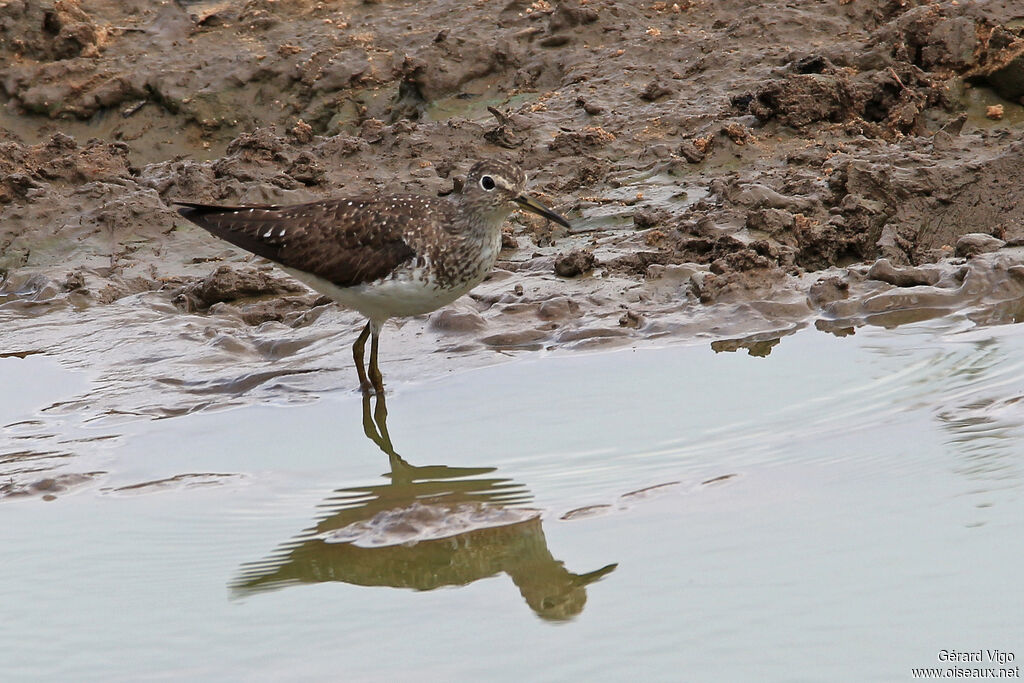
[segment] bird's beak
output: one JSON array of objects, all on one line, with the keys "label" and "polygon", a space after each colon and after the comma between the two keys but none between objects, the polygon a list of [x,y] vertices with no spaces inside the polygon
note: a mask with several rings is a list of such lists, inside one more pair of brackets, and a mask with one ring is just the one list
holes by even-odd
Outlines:
[{"label": "bird's beak", "polygon": [[517,196],[514,200],[522,209],[536,214],[555,222],[567,228],[571,227],[569,222],[563,217],[545,206],[537,200],[524,194]]}]

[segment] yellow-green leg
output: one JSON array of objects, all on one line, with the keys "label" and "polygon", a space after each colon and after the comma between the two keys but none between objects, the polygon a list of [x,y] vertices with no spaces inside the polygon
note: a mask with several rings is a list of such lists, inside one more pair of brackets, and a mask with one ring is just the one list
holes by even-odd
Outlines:
[{"label": "yellow-green leg", "polygon": [[373,326],[372,333],[369,372],[370,379],[375,390],[378,395],[383,395],[384,391],[383,378],[378,363],[378,345],[380,330],[379,326]]}]

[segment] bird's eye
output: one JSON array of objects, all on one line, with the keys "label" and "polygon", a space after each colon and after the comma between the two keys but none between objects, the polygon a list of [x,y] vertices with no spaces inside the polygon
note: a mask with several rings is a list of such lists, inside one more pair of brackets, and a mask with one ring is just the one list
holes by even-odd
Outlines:
[{"label": "bird's eye", "polygon": [[489,191],[493,190],[496,185],[494,179],[488,175],[483,175],[480,180],[480,185],[484,190]]}]

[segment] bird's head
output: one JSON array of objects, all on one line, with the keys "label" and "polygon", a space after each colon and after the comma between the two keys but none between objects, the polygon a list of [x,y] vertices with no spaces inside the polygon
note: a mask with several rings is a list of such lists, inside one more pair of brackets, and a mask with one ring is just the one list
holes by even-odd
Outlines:
[{"label": "bird's head", "polygon": [[469,171],[462,189],[463,201],[480,208],[492,208],[493,212],[503,214],[502,219],[512,211],[518,209],[531,212],[558,223],[566,227],[570,227],[569,221],[525,193],[526,175],[519,167],[511,163],[495,160],[476,162]]}]

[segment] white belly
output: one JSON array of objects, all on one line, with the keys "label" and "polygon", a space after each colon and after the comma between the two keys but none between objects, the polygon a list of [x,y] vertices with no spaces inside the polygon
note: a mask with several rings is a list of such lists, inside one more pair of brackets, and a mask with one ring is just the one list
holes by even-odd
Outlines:
[{"label": "white belly", "polygon": [[324,279],[304,272],[286,268],[288,273],[308,286],[347,307],[358,311],[368,318],[381,323],[391,317],[413,316],[432,312],[452,302],[480,283],[490,269],[454,288],[442,288],[424,276],[419,268],[401,276],[384,278],[373,282],[350,287],[339,287]]}]

